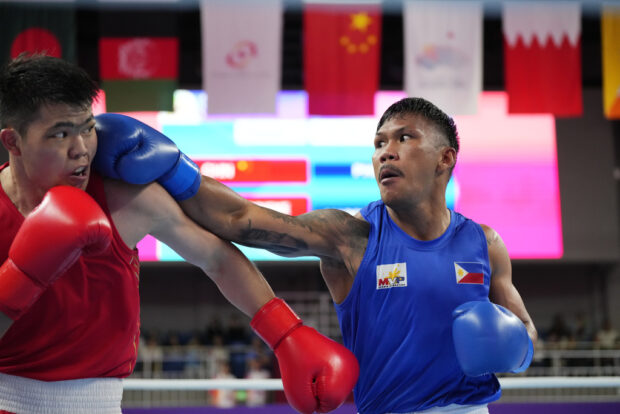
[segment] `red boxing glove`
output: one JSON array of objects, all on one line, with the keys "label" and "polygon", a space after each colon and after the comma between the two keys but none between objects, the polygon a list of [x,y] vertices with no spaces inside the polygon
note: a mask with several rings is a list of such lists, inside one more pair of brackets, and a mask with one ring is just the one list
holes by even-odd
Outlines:
[{"label": "red boxing glove", "polygon": [[8,258],[0,268],[0,310],[15,321],[38,299],[42,292],[70,267],[75,263],[82,253],[97,253],[103,251],[108,247],[112,237],[111,226],[105,214],[97,203],[85,192],[77,188],[66,186],[57,186],[47,192],[42,201],[25,219],[11,245]]},{"label": "red boxing glove", "polygon": [[315,412],[324,413],[338,408],[348,397],[356,383],[359,373],[359,365],[354,355],[343,346],[319,333],[314,329],[303,325],[301,320],[282,299],[274,298],[265,304],[254,316],[250,324],[254,330],[274,351],[279,363],[286,397],[291,406],[301,413],[308,414]]}]

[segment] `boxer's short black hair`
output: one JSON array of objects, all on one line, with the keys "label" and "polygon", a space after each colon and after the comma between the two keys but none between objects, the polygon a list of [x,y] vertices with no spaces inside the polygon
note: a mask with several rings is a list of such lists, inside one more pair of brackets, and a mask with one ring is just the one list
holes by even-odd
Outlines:
[{"label": "boxer's short black hair", "polygon": [[21,134],[25,134],[28,126],[36,117],[41,106],[45,104],[66,104],[78,107],[89,108],[98,94],[99,89],[97,85],[83,69],[62,59],[38,54],[31,55],[23,54],[7,63],[0,72],[0,128],[13,127]]},{"label": "boxer's short black hair", "polygon": [[459,149],[459,141],[458,132],[454,120],[435,105],[428,100],[418,97],[408,97],[400,100],[391,105],[383,114],[378,123],[377,132],[385,122],[393,118],[409,115],[420,115],[435,124],[445,136],[450,146],[458,153]]}]

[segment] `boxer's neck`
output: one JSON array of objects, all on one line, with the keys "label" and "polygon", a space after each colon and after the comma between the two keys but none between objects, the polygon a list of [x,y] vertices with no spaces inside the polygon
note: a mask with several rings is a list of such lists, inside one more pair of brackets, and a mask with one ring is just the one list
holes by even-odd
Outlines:
[{"label": "boxer's neck", "polygon": [[0,184],[7,196],[22,215],[26,216],[42,201],[45,191],[38,190],[25,179],[25,175],[20,172],[19,163],[11,163],[0,172]]}]

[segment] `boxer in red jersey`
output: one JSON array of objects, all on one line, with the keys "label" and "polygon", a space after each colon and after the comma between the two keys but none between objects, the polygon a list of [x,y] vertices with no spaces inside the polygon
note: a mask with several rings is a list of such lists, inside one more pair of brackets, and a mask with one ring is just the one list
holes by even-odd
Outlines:
[{"label": "boxer in red jersey", "polygon": [[97,138],[91,104],[99,89],[83,70],[59,59],[42,56],[20,56],[0,71],[0,140],[9,153],[9,162],[0,167],[0,386],[0,410],[13,413],[67,412],[120,413],[122,378],[131,374],[136,360],[139,334],[139,265],[136,245],[147,233],[155,236],[212,278],[226,298],[247,315],[253,316],[252,325],[256,332],[273,347],[278,357],[289,402],[300,412],[326,412],[339,406],[351,392],[358,375],[357,361],[347,349],[305,326],[285,303],[276,297],[258,270],[233,246],[203,229],[186,217],[178,205],[159,184],[135,185],[100,177],[90,169],[97,147]]}]

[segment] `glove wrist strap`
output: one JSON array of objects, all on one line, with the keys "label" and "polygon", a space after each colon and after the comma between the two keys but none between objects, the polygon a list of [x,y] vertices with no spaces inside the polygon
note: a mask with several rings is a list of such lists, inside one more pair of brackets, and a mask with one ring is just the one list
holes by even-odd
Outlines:
[{"label": "glove wrist strap", "polygon": [[257,311],[250,324],[254,331],[274,350],[282,340],[293,330],[302,324],[301,320],[289,306],[281,298],[273,298]]},{"label": "glove wrist strap", "polygon": [[198,166],[188,157],[181,152],[179,158],[173,169],[157,180],[176,200],[181,201],[191,197],[197,192],[200,186],[201,176]]},{"label": "glove wrist strap", "polygon": [[534,352],[532,339],[528,337],[528,346],[526,354],[523,360],[519,366],[510,372],[515,373],[520,373],[525,371],[530,365],[532,361]]},{"label": "glove wrist strap", "polygon": [[0,268],[0,310],[6,315],[13,320],[18,319],[39,297],[45,288],[38,284],[24,273],[15,265],[11,259],[7,259]]}]

